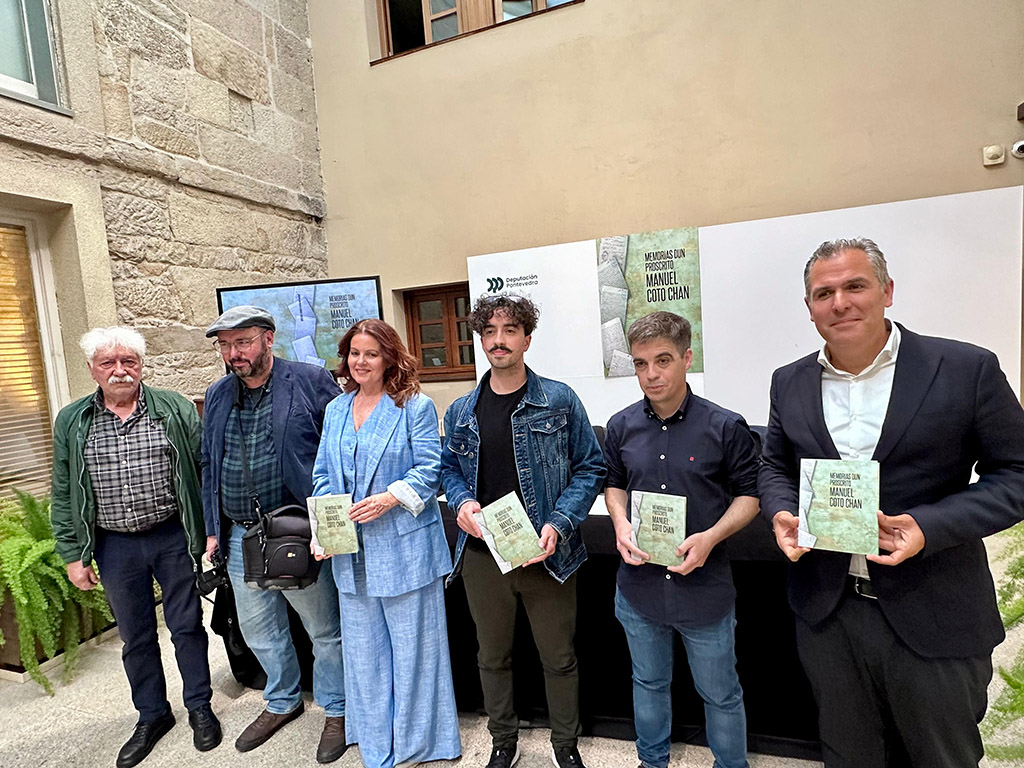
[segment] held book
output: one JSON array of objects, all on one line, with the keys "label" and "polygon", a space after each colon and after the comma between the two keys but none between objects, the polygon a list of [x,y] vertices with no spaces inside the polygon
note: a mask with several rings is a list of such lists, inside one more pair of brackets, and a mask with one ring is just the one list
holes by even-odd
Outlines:
[{"label": "held book", "polygon": [[511,492],[496,501],[482,508],[480,512],[473,515],[475,521],[480,528],[483,538],[503,575],[526,562],[541,555],[544,551],[538,543],[539,536],[515,492]]},{"label": "held book", "polygon": [[631,496],[631,513],[630,518],[636,546],[650,556],[648,563],[666,566],[676,566],[682,564],[684,558],[676,555],[676,550],[686,537],[686,497],[682,496],[633,490]]},{"label": "held book", "polygon": [[349,511],[352,505],[351,494],[332,494],[307,498],[306,503],[309,515],[314,553],[321,556],[355,553],[359,551],[356,527],[356,523],[349,518]]},{"label": "held book", "polygon": [[879,465],[875,460],[832,460],[803,458],[800,467],[798,546],[855,554],[878,555]]}]

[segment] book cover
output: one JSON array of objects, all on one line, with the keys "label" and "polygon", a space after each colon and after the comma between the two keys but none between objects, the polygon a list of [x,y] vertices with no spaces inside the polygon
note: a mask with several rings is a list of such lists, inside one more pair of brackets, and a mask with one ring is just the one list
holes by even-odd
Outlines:
[{"label": "book cover", "polygon": [[667,566],[676,566],[682,564],[684,558],[676,556],[676,550],[686,537],[686,497],[682,496],[634,490],[631,495],[631,511],[630,518],[636,546],[650,556],[649,563]]},{"label": "book cover", "polygon": [[480,512],[473,515],[491,552],[503,575],[526,562],[543,554],[544,550],[538,544],[539,536],[515,492],[509,494],[482,508]]},{"label": "book cover", "polygon": [[306,503],[310,521],[314,554],[324,556],[355,553],[359,551],[356,527],[356,523],[349,518],[349,511],[352,505],[351,494],[332,494],[307,498]]},{"label": "book cover", "polygon": [[877,461],[806,459],[801,460],[800,477],[798,544],[803,547],[863,555],[878,554],[879,465]]}]

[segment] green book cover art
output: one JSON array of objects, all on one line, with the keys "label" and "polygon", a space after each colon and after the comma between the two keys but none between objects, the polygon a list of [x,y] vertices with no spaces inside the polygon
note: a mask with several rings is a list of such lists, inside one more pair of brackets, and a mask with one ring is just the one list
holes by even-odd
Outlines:
[{"label": "green book cover art", "polygon": [[507,573],[526,562],[544,553],[538,542],[539,536],[515,492],[509,494],[482,508],[480,513],[475,513],[474,518],[481,530],[484,539],[502,573]]},{"label": "green book cover art", "polygon": [[633,490],[631,497],[631,523],[637,547],[651,556],[647,562],[665,566],[678,566],[685,559],[676,555],[676,550],[686,537],[686,497]]},{"label": "green book cover art", "polygon": [[603,360],[606,377],[622,377],[635,375],[626,338],[631,325],[639,318],[658,310],[670,311],[686,318],[691,322],[693,358],[691,373],[703,373],[703,340],[698,227],[685,227],[676,229],[647,232],[597,239],[598,280]]},{"label": "green book cover art", "polygon": [[333,494],[307,498],[306,502],[309,515],[312,535],[312,541],[316,554],[327,555],[351,554],[359,551],[356,527],[356,523],[349,518],[349,511],[352,505],[351,494]]},{"label": "green book cover art", "polygon": [[804,547],[855,554],[878,555],[879,464],[875,461],[805,459],[801,459],[800,480],[798,544]]}]

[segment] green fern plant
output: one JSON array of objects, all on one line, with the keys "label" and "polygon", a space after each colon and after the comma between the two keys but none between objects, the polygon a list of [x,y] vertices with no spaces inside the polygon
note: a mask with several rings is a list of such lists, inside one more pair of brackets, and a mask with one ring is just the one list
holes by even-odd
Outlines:
[{"label": "green fern plant", "polygon": [[[64,652],[63,679],[68,681],[75,672],[80,639],[93,633],[95,627],[105,625],[113,620],[101,586],[89,591],[78,590],[67,578],[65,564],[55,551],[55,539],[50,522],[48,497],[41,499],[14,489],[15,499],[0,498],[0,608],[9,599],[13,604],[22,664],[31,677],[50,694],[54,693],[51,681],[40,670],[36,652],[37,642],[47,657],[53,657],[61,647]],[[0,632],[0,646],[7,641]]]},{"label": "green fern plant", "polygon": [[[992,743],[992,737],[1024,718],[1024,648],[1022,648],[1008,667],[999,667],[998,672],[1005,685],[991,706],[982,725],[982,732],[986,742],[986,755],[991,758],[1012,761],[1024,759],[1024,744],[1002,744]],[[997,559],[1007,562],[1003,579],[997,590],[998,605],[1005,628],[1009,631],[1024,622],[1024,523],[1015,526],[1000,534],[1004,541],[1004,547]]]}]

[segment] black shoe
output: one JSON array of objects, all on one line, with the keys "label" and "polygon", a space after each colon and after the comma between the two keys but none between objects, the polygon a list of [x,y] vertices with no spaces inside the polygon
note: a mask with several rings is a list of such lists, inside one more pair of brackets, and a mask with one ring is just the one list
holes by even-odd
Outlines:
[{"label": "black shoe", "polygon": [[577,747],[571,747],[553,748],[551,755],[552,762],[555,768],[585,768]]},{"label": "black shoe", "polygon": [[265,710],[245,729],[235,742],[236,749],[241,752],[247,752],[260,746],[268,740],[282,727],[304,713],[304,703],[300,701],[298,707],[291,712],[281,715],[275,714]]},{"label": "black shoe", "polygon": [[518,744],[508,747],[493,747],[490,759],[485,768],[512,768],[518,761],[520,754]]},{"label": "black shoe", "polygon": [[150,753],[158,741],[168,732],[172,729],[176,721],[171,711],[169,709],[166,714],[152,721],[138,723],[132,735],[119,751],[116,761],[117,768],[131,768],[144,760]]},{"label": "black shoe", "polygon": [[222,733],[221,724],[213,712],[210,704],[205,704],[189,711],[188,722],[193,731],[193,742],[196,749],[202,752],[211,750],[220,744],[222,740]]},{"label": "black shoe", "polygon": [[316,753],[317,762],[323,764],[334,762],[342,756],[347,749],[345,730],[345,716],[333,717],[327,715]]}]

